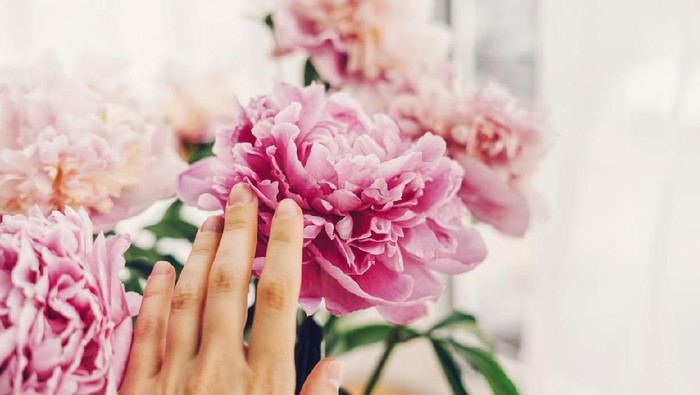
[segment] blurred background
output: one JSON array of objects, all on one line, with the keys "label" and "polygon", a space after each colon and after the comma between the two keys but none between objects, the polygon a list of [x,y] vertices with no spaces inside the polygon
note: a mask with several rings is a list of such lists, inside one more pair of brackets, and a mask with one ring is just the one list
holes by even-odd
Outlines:
[{"label": "blurred background", "polygon": [[[536,183],[543,202],[535,229],[522,239],[507,238],[483,227],[491,256],[473,273],[452,280],[449,298],[435,308],[435,315],[453,306],[475,312],[488,332],[497,339],[506,367],[527,394],[699,394],[698,368],[700,360],[700,170],[700,2],[693,0],[437,0],[426,2],[435,16],[449,23],[454,34],[453,58],[465,82],[477,86],[493,79],[504,82],[525,104],[548,111],[557,145],[543,165]],[[262,21],[272,1],[216,0],[0,0],[0,66],[25,64],[49,57],[72,67],[93,64],[96,75],[131,63],[130,72],[151,79],[168,63],[192,71],[227,70],[233,80],[232,90],[242,100],[267,91],[275,79],[300,81],[302,58],[271,62],[272,38]],[[444,394],[449,393],[427,348],[411,344],[394,356],[384,381],[406,393]],[[360,380],[380,351],[371,349],[348,356],[349,380]],[[122,230],[135,234],[153,213],[146,213],[124,225]]]}]

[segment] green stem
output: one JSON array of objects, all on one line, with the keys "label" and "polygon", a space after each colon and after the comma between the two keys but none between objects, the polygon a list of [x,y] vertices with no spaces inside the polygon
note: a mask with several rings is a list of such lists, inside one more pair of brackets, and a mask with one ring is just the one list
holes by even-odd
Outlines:
[{"label": "green stem", "polygon": [[364,395],[371,395],[379,381],[380,377],[393,350],[396,345],[399,341],[399,335],[400,327],[395,327],[391,332],[386,340],[385,345],[384,351],[370,379],[369,380],[364,392]]}]

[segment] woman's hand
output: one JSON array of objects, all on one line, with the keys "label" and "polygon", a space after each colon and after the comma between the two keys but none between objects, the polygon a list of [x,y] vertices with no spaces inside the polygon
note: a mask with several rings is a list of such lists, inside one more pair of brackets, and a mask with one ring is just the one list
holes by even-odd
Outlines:
[{"label": "woman's hand", "polygon": [[[300,208],[291,200],[282,201],[276,211],[267,250],[265,267],[259,282],[256,310],[249,347],[243,343],[251,267],[255,254],[257,233],[258,201],[246,185],[238,184],[231,192],[225,218],[211,217],[202,225],[180,278],[176,285],[174,269],[167,262],[157,262],[145,288],[143,301],[135,326],[133,343],[126,373],[120,392],[124,395],[163,394],[277,394],[292,395],[295,388],[294,354],[297,301],[300,289],[303,220]],[[337,394],[342,374],[340,362],[325,360],[318,364],[303,387],[302,395]]]}]

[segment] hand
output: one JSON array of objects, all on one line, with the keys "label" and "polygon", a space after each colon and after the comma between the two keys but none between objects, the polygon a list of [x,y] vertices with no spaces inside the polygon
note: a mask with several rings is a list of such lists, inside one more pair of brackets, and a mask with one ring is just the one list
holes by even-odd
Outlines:
[{"label": "hand", "polygon": [[[296,324],[296,310],[301,280],[302,236],[303,221],[301,211],[291,199],[280,202],[273,221],[264,270],[259,282],[256,311],[249,347],[242,342],[247,309],[248,289],[257,240],[258,200],[246,185],[238,184],[231,192],[225,218],[211,217],[205,221],[196,237],[191,253],[176,285],[174,269],[166,262],[157,262],[145,287],[143,301],[135,326],[133,343],[127,369],[120,393],[124,395],[161,394],[200,394],[204,395],[227,394],[293,394],[295,387],[294,351]],[[337,394],[342,374],[340,362],[325,359],[315,367],[303,388],[302,395]]]}]

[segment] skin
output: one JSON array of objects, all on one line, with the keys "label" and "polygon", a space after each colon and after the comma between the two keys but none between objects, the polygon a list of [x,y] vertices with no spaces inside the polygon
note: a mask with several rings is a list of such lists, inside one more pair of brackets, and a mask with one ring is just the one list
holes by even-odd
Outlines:
[{"label": "skin", "polygon": [[[297,299],[300,291],[303,219],[300,208],[291,200],[281,201],[276,211],[268,244],[265,267],[259,282],[256,311],[249,346],[242,342],[247,306],[248,287],[257,238],[257,199],[247,186],[240,184],[233,188],[224,217],[210,217],[202,225],[180,278],[176,285],[174,269],[166,262],[158,262],[147,282],[140,311],[135,326],[131,352],[124,380],[120,391],[120,395],[155,394],[159,395],[200,394],[293,394],[295,386],[294,354]],[[328,359],[319,362],[303,386],[302,395],[337,394],[342,374],[340,362]]]}]

